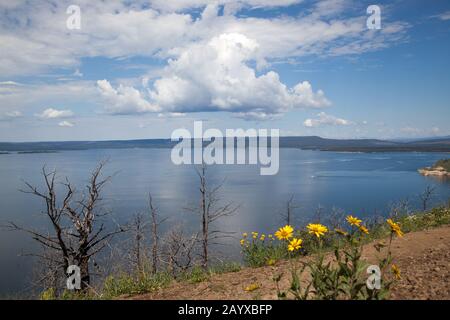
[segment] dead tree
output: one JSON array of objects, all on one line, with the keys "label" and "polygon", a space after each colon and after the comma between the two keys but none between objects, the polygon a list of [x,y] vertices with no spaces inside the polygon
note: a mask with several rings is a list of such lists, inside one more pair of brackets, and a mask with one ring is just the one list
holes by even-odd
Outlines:
[{"label": "dead tree", "polygon": [[223,185],[223,183],[210,188],[207,183],[206,166],[204,163],[200,170],[196,170],[199,178],[200,204],[199,208],[188,208],[188,210],[199,214],[201,221],[200,239],[199,239],[201,246],[201,265],[205,270],[208,268],[209,258],[209,245],[218,243],[214,242],[219,239],[231,236],[234,233],[222,230],[214,229],[211,227],[215,222],[222,218],[235,214],[238,208],[231,203],[227,203],[221,206],[221,200],[219,196],[219,192]]},{"label": "dead tree", "polygon": [[435,187],[431,186],[427,186],[423,193],[419,195],[422,202],[422,205],[423,211],[426,211],[428,206],[429,201],[430,201],[433,196],[435,191]]},{"label": "dead tree", "polygon": [[185,235],[184,231],[180,226],[176,226],[167,233],[164,239],[164,251],[163,260],[167,265],[167,270],[171,273],[173,277],[177,277],[178,274],[185,272],[195,265],[195,253],[198,236],[198,234],[194,234],[189,236]]},{"label": "dead tree", "polygon": [[334,206],[331,210],[328,221],[329,221],[329,225],[332,226],[333,229],[338,229],[342,228],[341,223],[343,221],[345,221],[345,217],[346,215],[345,210],[335,207]]},{"label": "dead tree", "polygon": [[[20,226],[13,222],[9,223],[9,229],[22,231],[30,234],[33,239],[48,249],[56,253],[56,266],[61,269],[62,274],[66,274],[69,265],[77,265],[80,269],[82,290],[87,289],[91,283],[91,274],[89,270],[89,260],[103,249],[113,235],[126,231],[120,227],[113,231],[106,232],[105,227],[100,219],[109,213],[101,210],[100,204],[102,200],[101,192],[106,183],[110,180],[110,176],[102,179],[101,172],[106,162],[101,162],[92,173],[86,187],[86,191],[78,200],[74,200],[75,190],[67,179],[63,184],[65,190],[61,199],[57,196],[56,179],[56,171],[49,172],[43,167],[42,172],[45,183],[45,191],[41,191],[36,187],[25,181],[27,189],[20,191],[40,197],[45,203],[45,209],[43,213],[49,220],[51,224],[51,232],[41,232]],[[48,255],[34,253],[33,255],[48,260]]]},{"label": "dead tree", "polygon": [[[32,282],[31,286],[39,288],[57,288],[61,287],[62,283],[61,279],[64,279],[64,273],[62,273],[62,269],[59,265],[58,258],[58,253],[54,250],[50,250],[48,247],[41,245],[40,255],[39,259],[39,263],[33,264],[32,273]],[[34,256],[34,254],[23,254],[20,256]]]},{"label": "dead tree", "polygon": [[133,234],[133,242],[131,250],[129,259],[134,267],[138,274],[142,274],[144,272],[145,250],[145,230],[147,226],[148,221],[146,221],[143,215],[140,213],[134,216],[131,227],[131,230]]},{"label": "dead tree", "polygon": [[159,265],[159,227],[166,219],[160,220],[158,216],[157,209],[153,203],[153,199],[151,194],[149,194],[149,207],[151,219],[151,235],[152,239],[151,252],[151,271],[154,275],[158,271]]},{"label": "dead tree", "polygon": [[287,202],[286,207],[286,211],[282,216],[283,219],[285,224],[287,225],[291,225],[293,217],[294,211],[294,210],[298,208],[293,202],[294,200],[294,195],[291,195],[291,196]]},{"label": "dead tree", "polygon": [[149,195],[148,204],[148,214],[139,213],[135,215],[130,225],[130,228],[132,232],[131,245],[127,255],[126,259],[132,263],[134,269],[135,269],[139,275],[150,271],[153,275],[158,271],[160,259],[159,236],[159,227],[166,219],[160,219],[156,208],[153,203],[153,199],[150,193]]},{"label": "dead tree", "polygon": [[315,212],[315,218],[317,221],[317,223],[321,223],[322,215],[323,212],[325,208],[320,204],[319,204]]},{"label": "dead tree", "polygon": [[410,204],[408,203],[410,203],[408,198],[405,198],[392,204],[390,209],[391,215],[392,217],[399,218],[399,217],[408,215],[410,212],[410,208],[409,210]]}]

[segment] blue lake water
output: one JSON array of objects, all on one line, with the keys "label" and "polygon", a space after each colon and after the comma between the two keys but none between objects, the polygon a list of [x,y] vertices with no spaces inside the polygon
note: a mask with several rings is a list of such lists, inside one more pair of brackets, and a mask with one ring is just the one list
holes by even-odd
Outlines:
[{"label": "blue lake water", "polygon": [[[273,228],[281,223],[280,213],[285,212],[286,202],[293,194],[296,206],[294,218],[298,223],[306,222],[314,213],[319,205],[323,207],[323,215],[329,215],[333,206],[362,217],[377,215],[387,215],[390,206],[398,200],[409,199],[411,208],[420,207],[418,196],[428,185],[435,186],[436,193],[433,199],[434,204],[447,201],[450,196],[450,182],[419,175],[416,169],[432,164],[439,159],[448,157],[448,154],[430,153],[344,153],[280,149],[280,172],[274,176],[260,176],[258,166],[248,165],[224,165],[208,167],[209,184],[217,184],[225,180],[221,196],[225,202],[231,201],[240,206],[237,214],[219,222],[219,229],[239,232],[248,231],[274,232]],[[198,204],[198,178],[193,166],[174,166],[170,159],[170,149],[113,149],[109,150],[89,150],[39,154],[10,154],[0,155],[0,222],[13,221],[38,229],[45,228],[45,218],[39,213],[43,208],[41,202],[32,196],[19,192],[25,180],[37,186],[43,186],[40,170],[44,164],[50,169],[56,168],[60,177],[67,176],[79,190],[86,183],[89,173],[100,160],[110,159],[104,174],[114,174],[112,181],[104,189],[105,206],[117,221],[123,223],[129,221],[133,214],[145,211],[147,204],[147,196],[150,191],[161,215],[169,218],[164,225],[165,229],[177,224],[193,232],[199,225],[198,218],[184,208]],[[35,246],[28,236],[20,233],[0,230],[0,295],[27,290],[32,269],[32,260],[19,254],[35,250]],[[234,240],[226,250],[231,258],[239,257],[238,241]]]}]

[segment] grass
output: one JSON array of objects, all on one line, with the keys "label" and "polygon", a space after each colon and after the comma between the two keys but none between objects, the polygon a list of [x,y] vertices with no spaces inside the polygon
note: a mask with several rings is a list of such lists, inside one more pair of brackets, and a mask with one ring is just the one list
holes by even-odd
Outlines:
[{"label": "grass", "polygon": [[242,252],[243,256],[244,263],[248,266],[253,267],[258,267],[266,265],[273,265],[276,261],[287,258],[287,254],[285,248],[272,237],[267,237],[263,234],[259,235],[257,232],[253,232],[250,238],[245,234],[243,235],[244,237],[241,241]]},{"label": "grass", "polygon": [[173,275],[168,272],[159,272],[155,274],[147,273],[142,273],[138,274],[134,273],[122,272],[107,277],[99,291],[92,290],[84,293],[75,292],[66,290],[59,294],[52,288],[43,291],[40,295],[40,300],[78,300],[101,299],[107,300],[125,296],[138,295],[153,292],[167,286],[174,281],[178,281],[190,283],[197,283],[205,281],[214,275],[225,273],[236,272],[240,271],[242,267],[241,264],[234,262],[223,262],[212,266],[206,271],[199,266],[195,266],[190,270],[180,275],[175,279]]},{"label": "grass", "polygon": [[111,276],[107,277],[104,283],[101,295],[102,298],[106,299],[110,299],[121,296],[142,294],[154,291],[167,286],[174,279],[169,273],[161,272],[162,273],[151,274],[143,273],[136,276],[125,273],[121,273],[115,276]]},{"label": "grass", "polygon": [[234,272],[240,271],[242,267],[239,263],[233,262],[224,262],[213,266],[209,268],[205,271],[202,267],[198,266],[194,266],[191,270],[181,275],[179,281],[185,281],[191,283],[197,283],[202,282],[208,280],[211,276],[219,274]]},{"label": "grass", "polygon": [[104,299],[111,299],[122,296],[144,294],[158,290],[167,286],[173,281],[183,281],[191,283],[198,283],[207,280],[210,276],[223,273],[236,272],[241,270],[241,265],[233,262],[226,262],[212,266],[206,271],[202,268],[198,266],[193,267],[190,271],[180,275],[176,280],[172,275],[166,272],[161,272],[154,274],[148,273],[144,273],[138,276],[123,272],[117,275],[107,277],[104,283],[100,297]]}]

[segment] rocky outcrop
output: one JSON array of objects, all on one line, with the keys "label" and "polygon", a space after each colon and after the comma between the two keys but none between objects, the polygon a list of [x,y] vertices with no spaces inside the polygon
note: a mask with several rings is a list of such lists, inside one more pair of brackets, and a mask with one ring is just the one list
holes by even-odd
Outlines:
[{"label": "rocky outcrop", "polygon": [[446,169],[440,166],[436,166],[438,167],[429,167],[423,168],[418,170],[418,172],[425,176],[435,176],[446,177],[450,177],[450,172],[445,170]]}]

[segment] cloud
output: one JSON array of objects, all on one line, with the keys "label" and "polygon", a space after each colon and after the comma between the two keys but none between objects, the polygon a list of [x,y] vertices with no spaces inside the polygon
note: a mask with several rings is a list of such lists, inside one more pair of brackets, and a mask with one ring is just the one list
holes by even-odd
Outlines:
[{"label": "cloud", "polygon": [[15,110],[11,110],[13,111],[9,111],[2,113],[4,114],[0,114],[0,121],[14,120],[15,119],[23,117],[23,116],[22,112]]},{"label": "cloud", "polygon": [[1,81],[0,84],[0,86],[20,86],[20,84],[14,81]]},{"label": "cloud", "polygon": [[250,66],[249,62],[259,60],[259,45],[256,41],[238,33],[228,33],[215,37],[204,43],[195,43],[181,51],[178,58],[169,60],[168,65],[163,72],[163,76],[155,81],[152,86],[141,92],[134,88],[120,85],[115,90],[107,80],[98,81],[98,87],[106,102],[106,110],[113,114],[152,112],[181,112],[220,111],[251,114],[279,114],[295,108],[318,108],[329,106],[330,103],[321,90],[314,92],[310,83],[306,81],[301,82],[290,88],[281,82],[278,74],[272,70],[257,76],[256,70]]},{"label": "cloud", "polygon": [[44,119],[55,119],[72,117],[74,115],[72,111],[70,110],[59,110],[51,108],[47,108],[41,113],[37,115],[39,118]]},{"label": "cloud", "polygon": [[[21,89],[21,84],[14,81],[1,81],[0,84],[0,100],[4,97],[10,96],[14,94],[16,92]],[[16,104],[14,101],[11,103]],[[3,104],[3,106],[6,105],[8,104]]]},{"label": "cloud", "polygon": [[186,117],[186,113],[173,112],[171,113],[160,113],[158,114],[158,118],[181,118]]},{"label": "cloud", "polygon": [[433,15],[432,18],[436,18],[444,21],[450,20],[450,11],[446,11],[446,12],[436,15]]},{"label": "cloud", "polygon": [[161,110],[158,106],[152,104],[144,98],[140,91],[132,87],[120,85],[115,90],[107,80],[98,80],[97,84],[99,91],[106,102],[105,109],[108,112],[114,114],[129,114],[134,113],[157,112]]},{"label": "cloud", "polygon": [[97,84],[93,81],[69,81],[67,82],[63,82],[51,84],[42,83],[30,84],[2,85],[0,82],[0,109],[11,109],[7,111],[13,111],[17,109],[30,109],[43,104],[47,104],[50,99],[54,105],[67,103],[67,101],[73,102],[86,103],[86,101],[94,101],[98,95],[95,85]]},{"label": "cloud", "polygon": [[314,9],[312,13],[314,16],[321,17],[332,16],[338,14],[342,12],[347,8],[351,7],[351,0],[322,0],[320,1],[319,1],[315,4]]},{"label": "cloud", "polygon": [[264,112],[240,112],[234,114],[234,117],[248,121],[262,121],[273,120],[281,117],[283,115],[279,114],[268,114]]},{"label": "cloud", "polygon": [[[245,7],[254,8],[260,8],[283,7],[289,6],[295,4],[301,3],[304,0],[275,0],[277,1],[269,0],[217,0],[214,2],[218,5],[224,5],[225,9],[233,9]],[[212,2],[211,0],[153,0],[151,3],[152,8],[165,11],[171,12],[176,11],[174,12],[182,11],[188,9],[192,9],[201,8],[206,6]]]},{"label": "cloud", "polygon": [[[365,25],[366,16],[364,11],[358,16],[336,17],[334,13],[339,13],[347,2],[337,0],[329,1],[327,6],[313,4],[311,10],[302,10],[310,13],[297,16],[253,17],[235,15],[237,11],[243,8],[286,6],[301,2],[294,0],[281,0],[276,2],[265,0],[235,1],[219,1],[215,4],[205,0],[153,1],[151,7],[144,1],[124,1],[96,2],[81,0],[77,2],[82,9],[82,29],[73,31],[65,29],[66,17],[65,11],[71,1],[64,0],[56,2],[24,2],[7,10],[0,10],[0,41],[2,48],[0,55],[0,75],[5,76],[34,74],[60,67],[79,67],[83,57],[127,58],[135,56],[165,58],[176,57],[181,50],[195,42],[202,42],[224,33],[239,33],[259,43],[260,62],[309,55],[331,55],[352,54],[376,50],[395,44],[404,37],[404,31],[408,28],[408,24],[396,21],[383,20],[383,29],[379,32],[370,32]],[[203,9],[199,18],[189,9],[194,8]],[[218,4],[225,4],[223,11]]]},{"label": "cloud", "polygon": [[353,122],[348,120],[329,115],[323,112],[320,112],[315,119],[306,119],[303,123],[305,127],[317,127],[325,125],[332,126],[346,126],[354,124]]},{"label": "cloud", "polygon": [[401,128],[400,127],[400,132],[403,133],[407,134],[409,136],[427,136],[429,135],[434,136],[442,133],[439,127],[434,126],[434,127],[423,129],[425,128],[419,128],[410,126],[406,126]]},{"label": "cloud", "polygon": [[23,116],[22,112],[18,111],[10,111],[5,113],[5,117],[10,118],[16,118],[21,117]]},{"label": "cloud", "polygon": [[83,73],[81,73],[79,69],[76,69],[72,75],[75,77],[83,77]]},{"label": "cloud", "polygon": [[58,123],[58,126],[63,127],[73,127],[74,125],[74,123],[67,121],[62,121]]},{"label": "cloud", "polygon": [[441,131],[439,127],[432,127],[430,131],[433,132],[431,133],[436,135],[440,133]]},{"label": "cloud", "polygon": [[404,127],[400,128],[400,132],[410,134],[416,135],[421,134],[425,131],[423,129],[409,126]]}]

